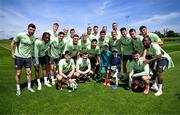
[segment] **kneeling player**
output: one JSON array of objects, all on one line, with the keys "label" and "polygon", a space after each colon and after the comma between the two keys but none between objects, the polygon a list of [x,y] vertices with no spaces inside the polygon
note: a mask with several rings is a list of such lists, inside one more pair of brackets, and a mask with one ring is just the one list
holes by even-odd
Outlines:
[{"label": "kneeling player", "polygon": [[[75,65],[74,61],[71,57],[71,53],[68,51],[66,51],[64,57],[66,58],[61,59],[59,62],[59,72],[57,76],[58,84],[58,90],[62,90],[62,79],[65,78],[66,80],[66,81],[68,88],[70,88],[75,81],[71,78],[73,78],[73,75],[75,71]],[[70,89],[69,91],[71,91]]]},{"label": "kneeling player", "polygon": [[79,78],[80,77],[82,77],[84,81],[84,82],[88,80],[89,80],[89,76],[92,76],[93,75],[93,71],[91,71],[91,65],[90,61],[88,57],[88,53],[86,52],[84,52],[82,56],[82,58],[79,58],[76,63],[76,71],[74,75]]},{"label": "kneeling player", "polygon": [[138,80],[136,79],[142,78],[139,80],[143,80],[144,84],[145,82],[144,94],[148,94],[149,92],[149,82],[150,78],[149,73],[149,64],[144,64],[142,59],[140,57],[140,53],[139,55],[138,51],[134,51],[133,56],[133,60],[130,64],[131,66],[131,70],[129,76],[129,88],[131,88],[132,82],[134,80]]}]

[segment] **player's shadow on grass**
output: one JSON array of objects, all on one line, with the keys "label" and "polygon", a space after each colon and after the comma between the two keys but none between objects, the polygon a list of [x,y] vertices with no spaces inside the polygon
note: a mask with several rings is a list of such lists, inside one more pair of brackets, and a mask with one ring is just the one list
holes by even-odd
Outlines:
[{"label": "player's shadow on grass", "polygon": [[[23,89],[27,87],[28,82],[25,82],[20,84],[20,88]],[[31,88],[32,86],[32,89],[35,84],[37,87],[37,83],[36,79],[35,79],[31,81]],[[43,78],[40,78],[41,83],[43,83]]]},{"label": "player's shadow on grass", "polygon": [[180,100],[180,94],[176,94],[178,100],[179,98]]}]

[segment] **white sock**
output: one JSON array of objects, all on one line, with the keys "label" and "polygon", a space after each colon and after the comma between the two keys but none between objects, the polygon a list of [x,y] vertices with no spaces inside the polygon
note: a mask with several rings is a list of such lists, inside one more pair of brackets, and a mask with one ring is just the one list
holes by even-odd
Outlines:
[{"label": "white sock", "polygon": [[41,84],[39,77],[37,80],[38,86]]},{"label": "white sock", "polygon": [[17,84],[16,85],[17,90],[20,90],[20,86],[21,85]]},{"label": "white sock", "polygon": [[47,83],[47,77],[44,77],[44,83]]},{"label": "white sock", "polygon": [[28,88],[31,88],[31,82],[28,82]]},{"label": "white sock", "polygon": [[162,92],[162,84],[158,84],[159,88],[158,91]]},{"label": "white sock", "polygon": [[157,83],[155,81],[153,85],[156,87],[157,85]]},{"label": "white sock", "polygon": [[118,87],[118,78],[117,77],[115,78],[116,84]]},{"label": "white sock", "polygon": [[51,80],[54,81],[54,76],[51,76]]}]

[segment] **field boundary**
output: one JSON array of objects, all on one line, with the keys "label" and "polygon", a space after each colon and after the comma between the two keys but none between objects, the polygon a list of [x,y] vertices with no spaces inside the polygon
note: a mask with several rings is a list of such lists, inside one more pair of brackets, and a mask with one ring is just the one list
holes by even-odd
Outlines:
[{"label": "field boundary", "polygon": [[1,47],[7,50],[11,51],[11,49],[3,46],[0,46]]}]

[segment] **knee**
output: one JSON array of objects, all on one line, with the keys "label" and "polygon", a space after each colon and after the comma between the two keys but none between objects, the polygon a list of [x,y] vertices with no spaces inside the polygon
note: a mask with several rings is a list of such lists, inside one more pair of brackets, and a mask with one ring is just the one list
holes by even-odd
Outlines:
[{"label": "knee", "polygon": [[80,73],[76,72],[74,74],[75,77],[79,77],[80,75]]},{"label": "knee", "polygon": [[91,76],[94,74],[93,70],[92,72],[91,70],[88,74]]},{"label": "knee", "polygon": [[156,73],[158,77],[159,76],[163,73],[163,70],[162,69],[158,69]]},{"label": "knee", "polygon": [[31,70],[26,70],[26,75],[31,75]]},{"label": "knee", "polygon": [[58,73],[56,77],[58,81],[61,81],[62,79],[62,75],[61,77]]},{"label": "knee", "polygon": [[21,76],[21,72],[16,72],[16,76],[19,77]]},{"label": "knee", "polygon": [[35,67],[35,71],[38,72],[39,72],[39,67]]}]

